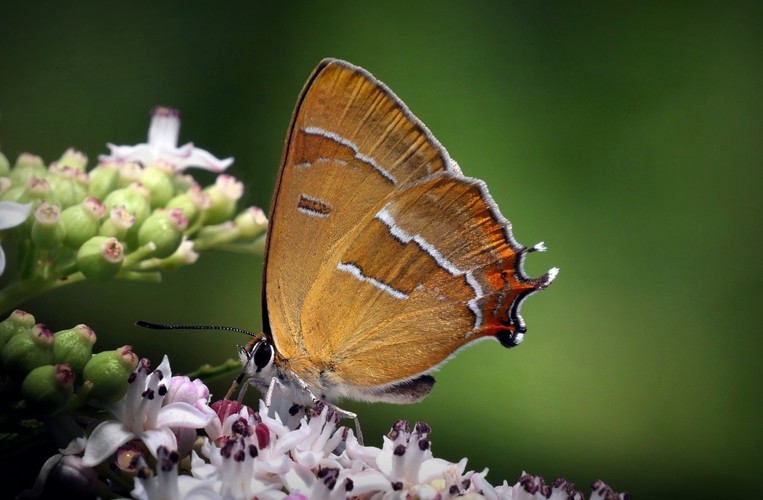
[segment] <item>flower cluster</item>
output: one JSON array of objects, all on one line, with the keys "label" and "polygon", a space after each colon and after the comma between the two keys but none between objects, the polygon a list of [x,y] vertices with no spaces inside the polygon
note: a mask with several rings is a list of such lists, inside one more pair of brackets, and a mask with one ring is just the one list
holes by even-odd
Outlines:
[{"label": "flower cluster", "polygon": [[[429,425],[419,422],[411,429],[407,421],[397,421],[384,439],[382,449],[361,444],[349,428],[340,427],[336,410],[321,402],[311,408],[274,404],[269,408],[260,400],[259,412],[228,399],[210,404],[210,393],[201,381],[172,375],[167,356],[156,369],[150,372],[148,360],[142,359],[128,378],[126,395],[106,407],[108,413],[84,428],[74,425],[57,425],[56,429],[67,429],[69,444],[44,464],[34,488],[26,493],[32,497],[43,492],[47,480],[54,475],[75,492],[111,497],[121,495],[140,499],[201,497],[211,499],[257,498],[261,499],[420,498],[449,498],[462,497],[500,499],[585,498],[562,478],[547,486],[540,477],[523,474],[515,485],[492,486],[486,479],[487,470],[478,472],[466,470],[466,458],[455,464],[433,456]],[[629,495],[616,493],[603,483],[595,482],[591,499],[626,499]],[[289,409],[281,413],[274,409],[279,406]]]},{"label": "flower cluster", "polygon": [[129,346],[93,354],[93,347],[96,341],[96,334],[88,325],[80,324],[68,329],[52,332],[41,323],[36,323],[34,316],[24,311],[16,310],[0,324],[0,366],[2,397],[0,401],[4,416],[19,420],[26,418],[40,418],[75,409],[85,405],[110,403],[123,397],[127,389],[127,377],[137,365],[138,359]]},{"label": "flower cluster", "polygon": [[[111,154],[100,156],[98,165],[87,171],[87,156],[70,148],[57,160],[46,166],[40,157],[27,153],[21,154],[13,165],[0,153],[0,230],[17,239],[19,259],[14,282],[0,292],[0,310],[10,310],[27,298],[51,288],[84,279],[104,281],[116,278],[151,281],[159,280],[161,271],[193,263],[202,249],[219,248],[241,251],[261,251],[267,220],[260,208],[252,207],[236,215],[236,205],[243,192],[242,183],[228,175],[218,175],[213,185],[203,187],[183,171],[189,167],[198,167],[219,173],[232,163],[232,158],[221,160],[190,143],[177,147],[180,113],[169,108],[157,108],[153,114],[147,143],[130,146],[109,145]],[[5,269],[5,255],[0,249],[0,275]]]}]

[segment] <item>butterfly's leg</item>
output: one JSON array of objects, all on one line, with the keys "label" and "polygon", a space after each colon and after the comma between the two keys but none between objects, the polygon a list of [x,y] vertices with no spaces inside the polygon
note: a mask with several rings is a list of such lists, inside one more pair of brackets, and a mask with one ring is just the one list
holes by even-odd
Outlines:
[{"label": "butterfly's leg", "polygon": [[272,403],[273,397],[274,392],[277,385],[282,391],[284,389],[283,385],[276,377],[272,377],[268,389],[266,393],[264,402],[265,402],[266,407],[270,407]]},{"label": "butterfly's leg", "polygon": [[[348,418],[354,420],[356,431],[356,436],[360,444],[363,445],[363,439],[359,421],[356,414],[338,407],[338,406],[331,404],[315,396],[309,387],[307,383],[294,373],[291,373],[294,379],[306,393],[307,393],[314,404],[320,401],[330,405],[339,415],[342,418]],[[273,384],[271,382],[271,389]]]},{"label": "butterfly's leg", "polygon": [[345,418],[352,419],[355,425],[357,439],[360,445],[363,445],[363,438],[359,420],[356,413],[345,410],[334,405],[331,405],[334,410],[338,413],[341,418]]},{"label": "butterfly's leg", "polygon": [[[237,402],[242,403],[247,390],[250,386],[255,385],[255,379],[250,378],[242,383],[237,379],[229,391],[229,395],[234,390],[234,386],[236,387],[240,387],[237,398],[236,397]],[[226,395],[226,399],[229,397]]]}]

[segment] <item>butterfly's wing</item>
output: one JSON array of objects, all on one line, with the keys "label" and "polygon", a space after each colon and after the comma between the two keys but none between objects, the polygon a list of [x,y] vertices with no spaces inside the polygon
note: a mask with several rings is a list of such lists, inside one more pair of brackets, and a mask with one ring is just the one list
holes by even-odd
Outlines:
[{"label": "butterfly's wing", "polygon": [[500,214],[481,181],[445,171],[429,176],[403,188],[376,210],[367,215],[333,253],[308,293],[303,306],[301,326],[306,350],[315,365],[331,367],[323,376],[331,383],[344,386],[340,392],[364,399],[376,399],[390,392],[400,394],[400,384],[429,372],[464,345],[483,338],[496,338],[508,347],[517,344],[526,330],[518,311],[524,297],[548,285],[555,275],[555,269],[537,279],[527,278],[522,270],[522,261],[527,251],[513,240],[508,223]]},{"label": "butterfly's wing", "polygon": [[267,311],[276,348],[296,374],[337,394],[363,399],[410,402],[421,398],[431,389],[432,378],[423,376],[464,344],[491,336],[510,346],[517,343],[525,329],[517,310],[523,297],[551,282],[553,272],[534,280],[527,278],[521,268],[526,249],[513,240],[508,222],[502,217],[481,181],[464,177],[436,140],[395,95],[366,72],[341,61],[324,62],[308,82],[293,117],[272,212],[265,280]]},{"label": "butterfly's wing", "polygon": [[273,339],[279,353],[286,359],[293,358],[301,349],[303,335],[300,316],[305,297],[339,243],[372,208],[392,194],[398,186],[413,182],[434,172],[456,169],[441,147],[426,129],[388,89],[364,70],[341,61],[328,59],[321,62],[307,82],[297,103],[286,140],[271,210],[263,283],[264,331]]}]

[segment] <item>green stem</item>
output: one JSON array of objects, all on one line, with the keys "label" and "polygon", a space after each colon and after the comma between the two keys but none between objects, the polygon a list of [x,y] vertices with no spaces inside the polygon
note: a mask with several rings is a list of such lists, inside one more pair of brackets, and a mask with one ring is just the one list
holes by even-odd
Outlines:
[{"label": "green stem", "polygon": [[[59,278],[54,278],[38,276],[9,284],[0,291],[0,314],[4,314],[18,307],[26,301],[38,295],[60,287],[86,280],[85,276],[80,272],[76,270],[76,264],[72,264],[65,269],[56,273]],[[123,269],[116,278],[125,280],[156,283],[161,281],[161,274],[157,272],[137,272]]]},{"label": "green stem", "polygon": [[78,272],[66,277],[55,279],[35,277],[10,284],[0,291],[0,311],[5,312],[14,309],[27,300],[37,295],[62,286],[78,282],[84,280],[85,276]]},{"label": "green stem", "polygon": [[121,270],[117,276],[118,279],[133,281],[146,282],[157,283],[161,282],[161,272],[142,272]]},{"label": "green stem", "polygon": [[152,254],[156,251],[156,243],[150,242],[138,248],[134,251],[126,255],[123,262],[123,269],[128,269],[146,258]]},{"label": "green stem", "polygon": [[194,250],[199,251],[218,247],[236,240],[239,237],[240,231],[230,220],[229,222],[203,228],[194,239]]},{"label": "green stem", "polygon": [[215,366],[206,364],[187,374],[188,377],[192,379],[197,378],[208,381],[214,378],[225,376],[240,372],[242,368],[241,362],[231,359],[229,359],[222,364]]}]

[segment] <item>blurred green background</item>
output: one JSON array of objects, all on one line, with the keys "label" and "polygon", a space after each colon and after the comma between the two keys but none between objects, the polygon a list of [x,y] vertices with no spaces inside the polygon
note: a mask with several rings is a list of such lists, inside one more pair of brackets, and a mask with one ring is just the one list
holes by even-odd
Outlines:
[{"label": "blurred green background", "polygon": [[[565,2],[229,2],[219,8],[207,2],[5,4],[0,25],[0,146],[9,159],[29,150],[50,161],[71,145],[96,158],[108,142],[132,144],[144,141],[151,107],[162,103],[183,110],[181,142],[192,141],[219,156],[237,158],[229,172],[246,181],[246,203],[268,207],[286,129],[298,91],[320,58],[334,56],[362,65],[388,84],[431,129],[468,175],[484,179],[522,244],[545,241],[551,251],[530,256],[527,271],[536,276],[553,265],[562,268],[557,283],[525,304],[522,312],[530,328],[524,344],[510,352],[491,342],[466,349],[439,371],[434,392],[422,403],[410,406],[346,404],[359,414],[368,443],[377,445],[396,418],[431,423],[434,454],[452,461],[468,456],[470,469],[490,468],[490,482],[516,481],[523,470],[552,479],[563,475],[585,492],[597,477],[640,498],[742,496],[757,489],[761,465],[761,360],[763,341],[757,321],[763,278],[761,252],[763,77],[761,4],[743,2],[672,4]],[[260,329],[260,258],[209,252],[193,267],[168,274],[161,285],[128,283],[78,284],[29,301],[24,307],[55,330],[86,322],[96,329],[101,350],[127,343],[156,362],[169,352],[176,372],[227,359],[245,339],[229,333],[144,331],[131,326],[135,320],[232,325]],[[228,381],[218,381],[212,388],[221,396]]]}]

